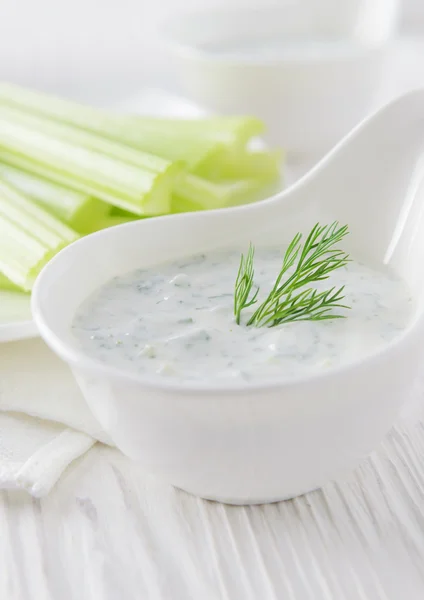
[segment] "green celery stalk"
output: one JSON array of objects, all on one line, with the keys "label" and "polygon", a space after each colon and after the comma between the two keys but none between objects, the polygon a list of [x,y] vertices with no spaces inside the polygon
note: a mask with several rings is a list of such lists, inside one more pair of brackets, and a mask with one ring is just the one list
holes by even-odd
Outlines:
[{"label": "green celery stalk", "polygon": [[0,176],[5,182],[10,184],[27,197],[32,199],[69,226],[80,233],[88,233],[92,231],[99,220],[105,218],[110,210],[109,205],[89,195],[74,191],[32,174],[0,162]]},{"label": "green celery stalk", "polygon": [[158,155],[172,161],[183,160],[190,169],[195,169],[205,161],[210,161],[217,150],[227,146],[242,148],[250,139],[264,133],[264,123],[258,119],[250,116],[237,117],[212,117],[204,119],[185,119],[157,118],[110,113],[63,99],[4,83],[0,87],[0,103],[26,112],[42,116],[96,133],[102,136],[128,145],[143,151]]},{"label": "green celery stalk", "polygon": [[30,290],[36,277],[41,269],[55,253],[78,238],[78,234],[35,203],[28,199],[11,186],[0,180],[0,272],[3,276],[2,281],[6,278],[24,291]]},{"label": "green celery stalk", "polygon": [[[136,116],[122,117],[129,129],[125,136],[126,142],[139,148],[147,150],[173,160],[181,159],[186,163],[190,171],[196,171],[202,168],[204,163],[208,164],[213,161],[216,155],[225,150],[236,153],[242,150],[250,139],[258,136],[264,132],[264,125],[262,121],[250,116],[238,117],[213,117],[205,119],[164,119]],[[111,136],[112,130],[110,125],[105,129]]]},{"label": "green celery stalk", "polygon": [[127,163],[133,164],[141,169],[159,173],[167,169],[170,161],[155,155],[137,150],[119,142],[113,141],[97,134],[72,125],[55,121],[46,116],[27,113],[16,107],[3,106],[0,102],[0,116],[35,131],[39,131],[58,140],[63,140],[72,144],[93,150]]},{"label": "green celery stalk", "polygon": [[264,197],[265,193],[269,189],[269,185],[259,180],[243,180],[217,183],[189,174],[184,177],[179,183],[174,193],[172,203],[172,208],[173,212],[185,212],[197,210],[207,210],[227,207],[252,202]]},{"label": "green celery stalk", "polygon": [[[72,102],[5,84],[0,86],[0,113],[21,124],[47,132],[54,137],[82,144],[117,159],[125,156],[126,162],[137,165],[138,152],[133,151],[135,147],[159,154],[170,160],[183,159],[195,175],[195,180],[185,176],[175,181],[171,210],[180,210],[180,206],[191,206],[196,210],[227,206],[235,203],[248,202],[261,196],[260,191],[280,178],[280,153],[274,151],[250,152],[245,147],[246,143],[252,136],[260,134],[264,128],[262,122],[252,117],[215,117],[197,120],[167,119],[110,114]],[[121,209],[130,210],[127,205],[117,204]],[[205,180],[211,180],[216,186]]]},{"label": "green celery stalk", "polygon": [[194,172],[196,175],[212,181],[218,181],[249,179],[258,179],[264,181],[275,181],[281,178],[281,169],[283,158],[282,152],[278,150],[248,151],[247,149],[221,148],[214,154],[198,166]]},{"label": "green celery stalk", "polygon": [[[7,118],[9,126],[15,124],[19,127],[26,127],[31,132],[42,132],[51,136],[51,140],[57,143],[63,140],[81,144],[86,148],[102,151],[106,157],[117,159],[124,158],[128,165],[140,166],[139,152],[82,130],[38,116],[28,114],[0,105],[0,145],[1,143],[1,118]],[[174,195],[185,200],[192,200],[195,193],[196,202],[200,201],[205,208],[214,208],[218,206],[225,206],[236,203],[233,198],[237,197],[237,202],[248,201],[251,196],[253,197],[257,186],[254,181],[246,180],[231,183],[224,186],[212,185],[207,181],[191,175],[185,175],[175,182],[174,189]],[[147,156],[147,161],[157,158],[143,153],[141,157]],[[202,200],[196,200],[200,193],[204,194]],[[119,205],[123,208],[131,210],[124,206]],[[29,163],[27,168],[32,168]],[[169,164],[167,160],[162,162]],[[171,206],[175,208],[175,203]],[[144,161],[143,166],[147,165]]]},{"label": "green celery stalk", "polygon": [[5,291],[22,292],[21,288],[12,282],[5,276],[0,272],[0,291],[4,290]]},{"label": "green celery stalk", "polygon": [[169,211],[170,203],[170,193],[176,178],[180,173],[182,166],[151,155],[139,152],[89,133],[17,111],[8,107],[0,106],[0,160],[22,169],[21,158],[25,159],[26,167],[30,172],[80,192],[92,195],[108,203],[125,209],[138,215],[148,215],[161,214]]},{"label": "green celery stalk", "polygon": [[98,220],[94,225],[90,233],[103,229],[126,223],[137,220],[144,217],[136,217],[135,218],[133,214],[132,217],[116,215],[110,215]]}]

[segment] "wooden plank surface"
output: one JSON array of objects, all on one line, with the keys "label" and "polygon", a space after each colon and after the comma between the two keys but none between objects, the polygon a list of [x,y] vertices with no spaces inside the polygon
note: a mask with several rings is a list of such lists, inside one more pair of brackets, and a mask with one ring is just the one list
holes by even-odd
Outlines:
[{"label": "wooden plank surface", "polygon": [[113,449],[98,445],[69,469],[51,495],[39,501],[19,492],[1,492],[0,497],[0,598],[6,600],[145,600],[210,600],[421,600],[424,596],[424,430],[421,422],[424,412],[419,405],[410,410],[373,455],[343,481],[328,484],[324,489],[284,503],[255,507],[232,507],[200,500],[143,475],[136,465]]}]

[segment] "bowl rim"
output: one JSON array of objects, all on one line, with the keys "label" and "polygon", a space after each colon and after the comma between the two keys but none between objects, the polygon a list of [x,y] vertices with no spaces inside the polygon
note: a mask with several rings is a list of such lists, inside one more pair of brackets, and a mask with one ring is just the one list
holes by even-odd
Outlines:
[{"label": "bowl rim", "polygon": [[[375,365],[383,360],[389,360],[394,355],[405,351],[412,338],[416,337],[418,330],[424,330],[424,310],[416,304],[406,327],[390,341],[381,345],[370,354],[360,356],[355,360],[323,370],[286,378],[250,382],[246,381],[188,381],[183,379],[163,378],[136,373],[126,369],[104,364],[99,360],[90,356],[81,349],[67,342],[47,324],[41,304],[40,296],[45,284],[51,291],[50,272],[79,246],[92,242],[94,238],[100,239],[107,238],[110,229],[106,229],[82,238],[61,250],[43,269],[37,278],[32,292],[31,303],[32,315],[41,336],[48,346],[72,367],[88,370],[98,373],[107,379],[112,378],[125,380],[156,391],[191,394],[214,395],[220,394],[246,395],[252,392],[267,392],[275,390],[283,390],[322,382],[348,375],[356,370]],[[136,229],[143,226],[143,221],[135,221],[115,226],[111,229]],[[166,219],[173,218],[172,214],[158,218]],[[221,209],[227,211],[233,209]]]},{"label": "bowl rim", "polygon": [[[230,54],[210,52],[194,42],[184,41],[178,31],[178,27],[190,22],[194,17],[206,21],[213,17],[220,17],[224,19],[230,16],[250,15],[257,13],[258,7],[250,6],[244,6],[237,9],[220,7],[205,9],[186,10],[176,14],[162,18],[156,23],[156,30],[161,40],[169,50],[172,50],[184,58],[197,60],[210,65],[219,65],[231,67],[257,67],[293,65],[327,65],[341,64],[345,66],[350,62],[366,58],[372,53],[381,52],[385,47],[387,41],[366,42],[352,41],[350,51],[337,52],[336,50],[322,57],[292,55],[288,57],[281,56],[255,57],[251,54],[247,57],[235,57]],[[266,15],[270,17],[284,13],[292,7],[288,6],[267,6],[260,9],[262,16]],[[349,40],[347,35],[339,38]]]}]

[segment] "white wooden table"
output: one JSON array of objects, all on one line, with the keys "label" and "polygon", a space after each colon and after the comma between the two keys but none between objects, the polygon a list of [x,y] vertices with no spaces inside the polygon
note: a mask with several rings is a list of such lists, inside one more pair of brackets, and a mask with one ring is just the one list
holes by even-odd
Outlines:
[{"label": "white wooden table", "polygon": [[136,466],[115,450],[98,444],[82,459],[71,467],[50,495],[40,501],[18,492],[0,492],[0,599],[5,600],[187,600],[192,598],[198,600],[421,600],[424,596],[424,429],[417,417],[424,417],[424,410],[420,409],[395,428],[375,454],[344,481],[328,484],[324,489],[287,502],[257,507],[233,507],[200,500],[144,476]]}]

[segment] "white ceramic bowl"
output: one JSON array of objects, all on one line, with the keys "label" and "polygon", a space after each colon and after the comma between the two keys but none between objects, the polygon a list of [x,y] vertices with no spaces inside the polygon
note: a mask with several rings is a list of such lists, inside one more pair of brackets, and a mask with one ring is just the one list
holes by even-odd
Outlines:
[{"label": "white ceramic bowl", "polygon": [[[353,466],[375,446],[390,427],[402,403],[407,399],[422,363],[424,351],[424,279],[422,273],[424,254],[423,168],[424,130],[424,91],[410,94],[392,104],[357,128],[302,180],[274,198],[250,206],[139,221],[99,232],[77,242],[62,251],[44,268],[35,285],[32,301],[33,314],[42,338],[70,365],[95,416],[114,443],[145,470],[198,496],[234,503],[270,502],[292,497],[319,486]],[[342,367],[296,381],[278,383],[207,385],[152,379],[107,366],[83,354],[71,330],[72,319],[81,302],[100,285],[119,273],[231,244],[245,249],[247,242],[285,244],[296,231],[307,231],[316,221],[330,222],[336,219],[350,226],[348,251],[355,249],[372,261],[389,264],[408,281],[418,305],[412,325],[397,339],[374,354]]]},{"label": "white ceramic bowl", "polygon": [[[321,154],[338,141],[372,108],[384,73],[387,41],[393,32],[397,19],[398,0],[301,0],[297,2],[284,2],[278,8],[222,9],[174,15],[159,28],[175,63],[175,70],[185,93],[201,105],[220,113],[249,113],[261,117],[268,126],[268,141],[282,146],[294,154]],[[287,40],[287,50],[283,53],[259,50],[268,41]],[[233,49],[251,47],[255,49],[242,53]],[[328,41],[327,46],[320,44],[322,40]]]}]

